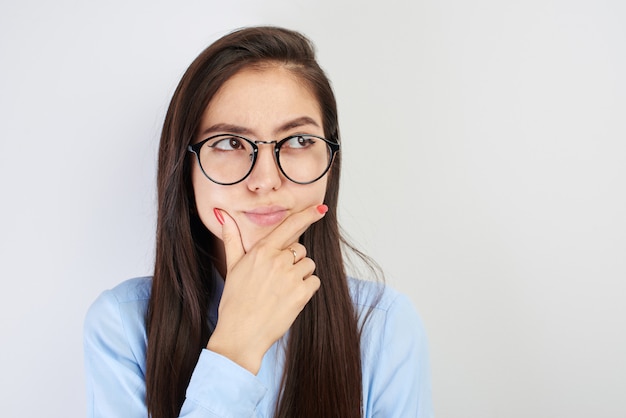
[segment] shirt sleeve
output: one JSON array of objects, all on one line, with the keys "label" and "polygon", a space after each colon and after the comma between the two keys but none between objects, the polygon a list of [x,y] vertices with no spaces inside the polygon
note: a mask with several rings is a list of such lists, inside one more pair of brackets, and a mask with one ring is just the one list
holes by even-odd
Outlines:
[{"label": "shirt sleeve", "polygon": [[380,338],[382,339],[372,383],[371,391],[373,411],[371,416],[377,418],[433,418],[430,369],[427,342],[425,330],[421,320],[408,297],[399,293],[390,305],[386,315]]},{"label": "shirt sleeve", "polygon": [[[84,343],[88,417],[95,418],[106,417],[143,418],[147,417],[145,378],[143,367],[145,363],[145,342],[142,350],[137,349],[137,339],[145,339],[143,328],[139,331],[125,320],[124,313],[130,308],[119,301],[113,291],[106,291],[93,303],[86,316],[84,330]],[[182,407],[180,417],[191,418],[223,418],[256,417],[255,409],[267,390],[255,376],[226,358],[208,350],[203,349],[187,390],[187,398]],[[133,320],[143,321],[143,314],[134,313]]]},{"label": "shirt sleeve", "polygon": [[145,378],[138,361],[130,346],[121,318],[120,305],[112,291],[106,291],[92,304],[85,318],[84,331],[84,345],[88,417],[147,417],[147,412],[145,401]]},{"label": "shirt sleeve", "polygon": [[[256,408],[268,389],[260,383],[256,376],[227,358],[209,350],[203,349],[197,365],[194,371],[186,393],[186,399],[181,410],[181,417],[213,417],[227,418],[256,417]],[[215,384],[207,384],[208,380]]]}]

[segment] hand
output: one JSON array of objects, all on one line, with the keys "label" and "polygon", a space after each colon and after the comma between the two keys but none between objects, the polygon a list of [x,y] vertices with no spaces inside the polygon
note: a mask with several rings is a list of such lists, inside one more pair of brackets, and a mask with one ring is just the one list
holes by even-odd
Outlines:
[{"label": "hand", "polygon": [[248,253],[245,253],[237,223],[225,212],[221,211],[224,219],[222,234],[225,249],[227,273],[223,294],[220,302],[218,322],[206,348],[225,356],[254,374],[258,373],[263,356],[273,343],[284,335],[306,304],[320,287],[320,279],[313,275],[315,264],[311,259],[306,257],[306,248],[298,242],[299,237],[313,223],[322,218],[326,210],[325,206],[308,208],[287,218],[273,231],[253,246]]}]

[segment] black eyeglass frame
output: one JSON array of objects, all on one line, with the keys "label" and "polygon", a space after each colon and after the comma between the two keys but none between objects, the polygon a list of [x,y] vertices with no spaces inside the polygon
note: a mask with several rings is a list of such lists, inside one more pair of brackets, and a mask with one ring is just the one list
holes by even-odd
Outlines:
[{"label": "black eyeglass frame", "polygon": [[[258,145],[269,144],[274,144],[274,154],[275,160],[280,171],[287,179],[297,184],[310,184],[315,182],[324,176],[328,171],[332,165],[335,155],[340,149],[340,144],[319,136],[310,134],[291,135],[279,141],[254,141],[240,135],[234,134],[218,134],[205,139],[195,144],[188,145],[187,151],[195,154],[199,167],[206,178],[215,183],[221,185],[233,185],[241,182],[247,178],[253,170],[256,163],[259,149]],[[219,137],[230,137],[240,139],[246,141],[252,148],[253,152],[251,156],[252,160],[249,170],[241,179],[234,182],[219,182],[209,176],[203,168],[200,157],[200,151],[203,145],[209,141]],[[316,178],[310,181],[304,182],[297,181],[291,178],[283,169],[280,162],[280,149],[287,141],[299,137],[309,137],[324,141],[330,149],[330,156],[328,165],[322,173]]]}]

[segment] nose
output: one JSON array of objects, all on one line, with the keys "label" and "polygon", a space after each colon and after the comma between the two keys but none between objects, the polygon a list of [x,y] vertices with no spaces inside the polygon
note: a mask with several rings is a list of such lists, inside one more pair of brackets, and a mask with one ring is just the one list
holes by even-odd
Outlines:
[{"label": "nose", "polygon": [[274,156],[274,144],[265,143],[267,144],[259,144],[258,147],[259,148],[257,158],[252,171],[246,180],[249,190],[254,191],[265,191],[276,190],[282,185],[283,179]]}]

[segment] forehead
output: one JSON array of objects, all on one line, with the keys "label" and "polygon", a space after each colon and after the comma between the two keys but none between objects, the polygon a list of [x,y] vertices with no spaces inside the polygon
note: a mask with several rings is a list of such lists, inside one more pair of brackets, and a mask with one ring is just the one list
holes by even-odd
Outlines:
[{"label": "forehead", "polygon": [[236,73],[223,84],[209,103],[203,115],[200,125],[200,131],[205,130],[214,124],[222,123],[236,125],[266,133],[291,120],[305,117],[313,120],[321,129],[322,125],[322,113],[317,99],[307,84],[300,79],[295,73],[281,65],[274,65],[258,68],[246,68]]}]

